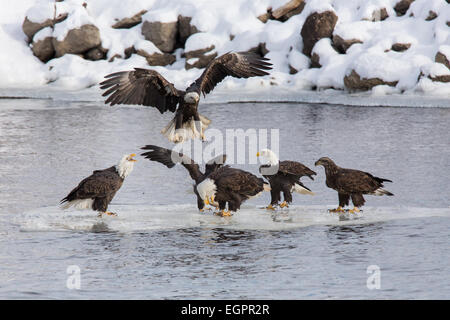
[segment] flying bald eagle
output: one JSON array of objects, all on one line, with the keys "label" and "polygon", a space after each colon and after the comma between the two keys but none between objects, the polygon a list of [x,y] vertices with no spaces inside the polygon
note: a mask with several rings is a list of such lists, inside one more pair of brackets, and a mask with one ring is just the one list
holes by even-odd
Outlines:
[{"label": "flying bald eagle", "polygon": [[[197,197],[197,203],[198,209],[202,212],[204,211],[205,203],[200,197],[197,191],[196,186],[207,178],[212,173],[217,169],[221,167],[226,160],[226,155],[221,155],[211,160],[206,164],[204,174],[200,169],[199,165],[186,155],[160,147],[153,145],[148,145],[140,148],[144,150],[151,150],[140,154],[149,160],[158,162],[169,168],[173,168],[177,163],[181,163],[188,171],[191,177],[194,181],[194,192]],[[212,201],[211,205],[215,205]]]},{"label": "flying bald eagle", "polygon": [[130,104],[156,107],[162,113],[168,111],[175,112],[175,116],[161,132],[171,141],[177,143],[190,139],[200,138],[205,141],[204,131],[212,121],[198,113],[198,106],[201,94],[206,95],[220,82],[227,76],[232,76],[238,78],[245,78],[268,75],[265,70],[271,70],[271,65],[268,60],[254,53],[245,52],[227,53],[211,61],[199,78],[195,81],[184,91],[176,89],[174,85],[166,80],[161,74],[153,70],[136,68],[132,71],[128,71],[113,73],[106,76],[107,80],[100,83],[100,88],[104,90],[103,96],[109,96],[104,103],[112,105],[120,104]]},{"label": "flying bald eagle", "polygon": [[317,174],[316,173],[304,165],[298,162],[286,160],[284,161],[280,161],[274,152],[269,149],[264,149],[256,154],[267,159],[268,163],[260,166],[259,171],[269,181],[271,189],[271,202],[267,208],[273,211],[281,199],[281,192],[283,192],[284,200],[280,205],[281,208],[286,207],[292,202],[292,192],[296,192],[302,194],[314,195],[314,193],[301,182],[300,177],[307,176],[312,180],[314,180],[313,176]]},{"label": "flying bald eagle", "polygon": [[60,203],[62,209],[67,209],[72,206],[78,209],[91,209],[99,212],[99,217],[103,214],[112,215],[117,215],[107,210],[109,204],[122,185],[125,178],[133,171],[134,162],[138,161],[133,158],[136,154],[131,154],[129,155],[124,155],[117,165],[101,170],[94,171],[91,176],[88,177],[81,181],[78,186],[73,189],[66,197],[62,199]]},{"label": "flying bald eagle", "polygon": [[324,167],[326,176],[326,185],[338,192],[339,204],[338,208],[330,210],[330,212],[344,212],[343,207],[349,204],[350,196],[354,206],[354,208],[348,211],[354,213],[361,211],[358,208],[364,205],[365,201],[363,194],[376,195],[380,196],[383,195],[393,196],[393,194],[383,188],[383,182],[393,182],[387,179],[376,177],[369,173],[357,170],[338,167],[329,157],[323,157],[314,163],[316,166],[321,165]]},{"label": "flying bald eagle", "polygon": [[[207,204],[216,202],[218,203],[221,216],[231,216],[231,211],[237,211],[240,207],[242,203],[251,198],[258,196],[264,191],[269,191],[271,187],[261,179],[249,172],[227,166],[222,166],[213,172],[203,181],[196,187],[198,194],[203,201]],[[228,203],[228,211],[225,210]]]}]

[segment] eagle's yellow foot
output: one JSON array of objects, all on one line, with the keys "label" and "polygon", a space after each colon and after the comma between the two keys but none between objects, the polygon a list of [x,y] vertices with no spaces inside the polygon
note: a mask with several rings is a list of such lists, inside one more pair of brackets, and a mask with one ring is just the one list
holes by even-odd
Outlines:
[{"label": "eagle's yellow foot", "polygon": [[285,201],[283,201],[280,205],[281,208],[288,207],[289,207],[288,203]]},{"label": "eagle's yellow foot", "polygon": [[348,212],[353,213],[359,213],[360,211],[361,210],[357,207],[352,208],[354,209],[348,210]]},{"label": "eagle's yellow foot", "polygon": [[98,213],[98,217],[102,217],[103,213],[104,214],[111,216],[117,216],[117,214],[112,212],[106,211],[104,212],[100,212]]},{"label": "eagle's yellow foot", "polygon": [[270,204],[264,209],[275,211],[276,210],[275,207],[272,206],[272,204]]},{"label": "eagle's yellow foot", "polygon": [[346,211],[340,206],[339,206],[335,209],[329,209],[328,211],[332,213],[343,213]]},{"label": "eagle's yellow foot", "polygon": [[218,212],[216,212],[216,214],[223,217],[228,216],[232,216],[232,215],[230,211],[226,211],[225,209],[223,210],[222,210]]}]

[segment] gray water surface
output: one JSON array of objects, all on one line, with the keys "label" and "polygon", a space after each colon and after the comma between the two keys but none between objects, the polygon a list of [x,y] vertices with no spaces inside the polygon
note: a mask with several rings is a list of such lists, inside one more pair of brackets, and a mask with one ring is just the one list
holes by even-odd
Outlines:
[{"label": "gray water surface", "polygon": [[[315,192],[315,196],[294,195],[294,205],[288,210],[271,214],[259,208],[269,203],[269,194],[248,201],[238,213],[228,219],[197,212],[190,178],[183,167],[167,168],[139,157],[136,166],[111,204],[111,209],[120,213],[117,218],[97,218],[94,212],[60,211],[58,201],[94,170],[112,166],[126,153],[140,153],[139,147],[149,144],[173,147],[159,132],[173,116],[142,107],[108,107],[96,102],[62,102],[50,100],[4,100],[0,101],[0,298],[51,299],[159,299],[163,298],[222,299],[375,299],[396,298],[409,299],[450,299],[449,259],[450,193],[450,108],[430,108],[349,107],[314,104],[267,104],[263,103],[203,104],[200,112],[213,120],[210,128],[223,130],[237,128],[280,129],[280,158],[300,161],[319,173],[314,181],[303,179],[304,183]],[[355,221],[341,221],[326,210],[337,205],[337,193],[325,186],[323,167],[314,167],[314,161],[323,156],[330,156],[340,166],[364,170],[394,181],[385,188],[394,193],[394,197],[367,196],[363,214]],[[377,265],[381,273],[381,289],[368,290],[367,284],[367,267]],[[80,267],[81,290],[67,288],[67,267],[73,265]],[[234,165],[258,174],[258,165]]]}]

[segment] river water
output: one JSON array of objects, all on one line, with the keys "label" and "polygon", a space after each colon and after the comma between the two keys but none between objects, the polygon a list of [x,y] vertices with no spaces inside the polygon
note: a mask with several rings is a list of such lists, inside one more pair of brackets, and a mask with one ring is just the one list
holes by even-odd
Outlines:
[{"label": "river water", "polygon": [[[294,194],[294,205],[288,209],[270,213],[260,208],[270,201],[268,193],[249,201],[231,219],[197,211],[190,178],[183,167],[167,168],[138,156],[135,168],[109,207],[119,216],[99,218],[91,211],[61,211],[58,202],[83,178],[95,170],[115,165],[124,153],[140,153],[139,147],[149,144],[172,147],[159,132],[172,117],[144,107],[107,107],[98,102],[74,102],[45,99],[1,99],[0,104],[0,298],[51,299],[344,299],[450,299],[450,248],[449,244],[450,208],[450,109],[352,106],[292,103],[208,103],[200,106],[201,112],[213,120],[210,129],[278,129],[280,158],[300,161],[319,173],[314,181],[304,179],[304,184],[315,192],[314,196]],[[326,187],[323,167],[314,167],[314,161],[323,156],[329,156],[340,166],[368,171],[377,176],[394,180],[385,186],[395,197],[367,196],[363,214],[342,222],[338,216],[326,212],[337,205],[337,193]],[[258,164],[237,164],[233,165],[258,174]],[[78,282],[69,282],[75,275]]]}]

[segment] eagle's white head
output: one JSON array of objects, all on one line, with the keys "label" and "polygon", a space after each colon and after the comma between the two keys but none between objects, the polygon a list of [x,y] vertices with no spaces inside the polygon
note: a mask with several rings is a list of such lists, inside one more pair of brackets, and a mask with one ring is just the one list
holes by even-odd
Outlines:
[{"label": "eagle's white head", "polygon": [[199,94],[196,92],[187,92],[184,97],[184,101],[189,104],[195,104],[199,102],[200,98]]},{"label": "eagle's white head", "polygon": [[116,167],[117,171],[119,174],[119,176],[123,179],[129,175],[133,169],[134,165],[134,163],[138,160],[132,159],[137,155],[133,153],[134,154],[124,155]]},{"label": "eagle's white head", "polygon": [[197,185],[197,191],[201,199],[205,201],[208,204],[209,201],[213,200],[215,196],[217,191],[217,187],[212,179],[208,178]]},{"label": "eagle's white head", "polygon": [[261,151],[257,153],[258,158],[260,156],[261,156],[267,159],[270,165],[277,165],[279,162],[279,160],[277,156],[272,150],[268,149],[262,149]]}]

